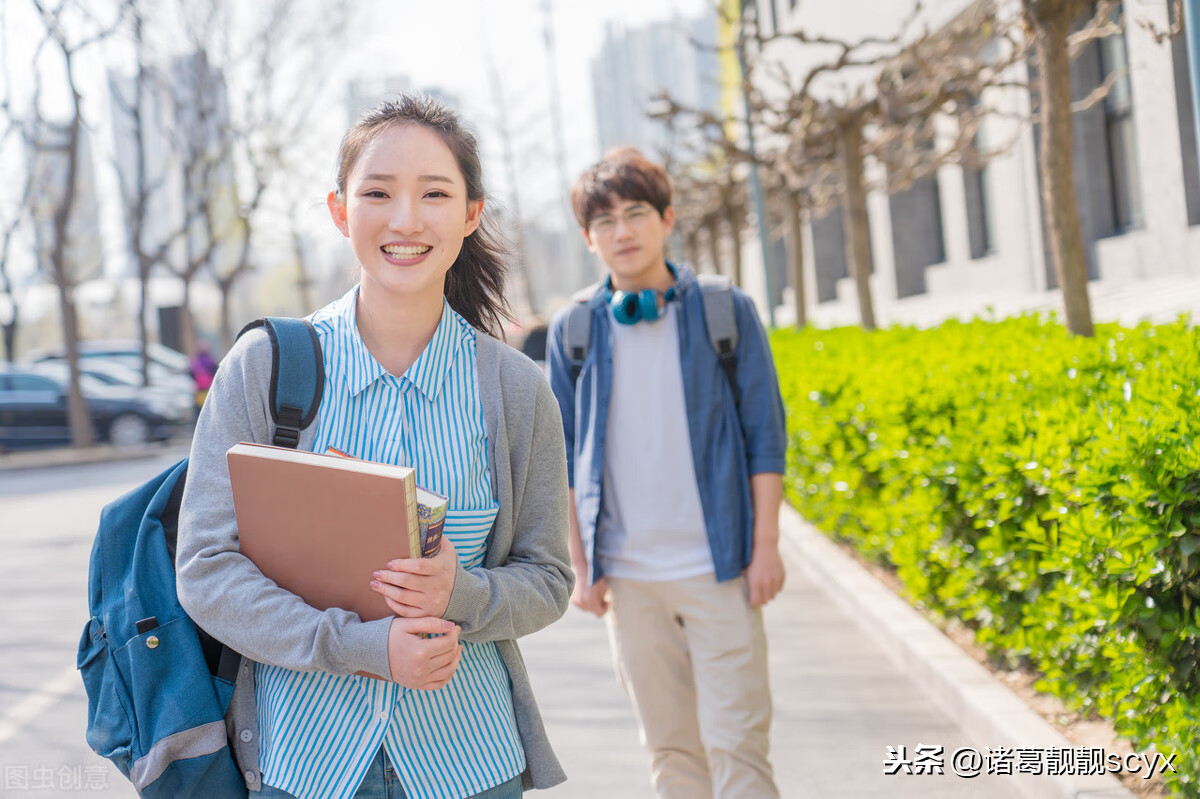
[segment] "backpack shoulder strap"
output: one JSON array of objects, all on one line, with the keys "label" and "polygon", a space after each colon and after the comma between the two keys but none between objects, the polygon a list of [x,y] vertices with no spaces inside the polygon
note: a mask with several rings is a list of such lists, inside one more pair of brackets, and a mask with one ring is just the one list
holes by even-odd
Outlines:
[{"label": "backpack shoulder strap", "polygon": [[740,404],[740,396],[737,381],[737,365],[736,350],[739,338],[730,277],[724,275],[702,274],[698,278],[702,293],[703,307],[708,336],[724,370],[734,396],[735,404]]},{"label": "backpack shoulder strap", "polygon": [[564,346],[572,374],[572,379],[577,380],[590,347],[591,329],[591,307],[589,302],[603,286],[602,281],[583,288],[572,296],[572,304],[565,321],[563,337]]},{"label": "backpack shoulder strap", "polygon": [[272,347],[272,368],[270,390],[270,405],[273,420],[276,426],[272,444],[293,449],[298,445],[300,431],[308,427],[315,418],[322,399],[324,382],[323,356],[317,334],[311,323],[304,319],[280,317],[266,317],[252,322],[239,332],[239,337],[251,329],[263,327],[269,335]]}]

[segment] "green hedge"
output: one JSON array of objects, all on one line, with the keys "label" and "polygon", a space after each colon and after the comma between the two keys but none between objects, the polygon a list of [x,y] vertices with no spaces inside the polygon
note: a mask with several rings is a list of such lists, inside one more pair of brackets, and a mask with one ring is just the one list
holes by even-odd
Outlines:
[{"label": "green hedge", "polygon": [[893,565],[914,601],[940,615],[964,620],[995,656],[1028,662],[1043,675],[1038,687],[1060,696],[1070,707],[1109,719],[1137,748],[1179,753],[1168,781],[1179,796],[1200,797],[1200,451],[1200,333],[1185,323],[1131,329],[1101,324],[1094,339],[1071,338],[1054,320],[1028,316],[999,322],[947,323],[935,329],[778,331],[771,335],[789,419],[787,498],[807,519],[853,544],[864,556]]}]

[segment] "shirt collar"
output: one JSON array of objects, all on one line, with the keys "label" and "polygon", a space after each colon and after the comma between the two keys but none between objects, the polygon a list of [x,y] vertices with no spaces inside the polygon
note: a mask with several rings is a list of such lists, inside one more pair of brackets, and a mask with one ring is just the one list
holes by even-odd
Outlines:
[{"label": "shirt collar", "polygon": [[345,389],[351,396],[355,396],[364,390],[387,372],[370,353],[361,337],[357,327],[357,305],[358,289],[356,285],[331,308],[341,330],[340,338],[345,344],[344,360],[346,368],[343,370]]},{"label": "shirt collar", "polygon": [[441,317],[430,342],[402,377],[416,387],[431,401],[435,400],[453,365],[466,331],[467,324],[463,318],[453,310],[443,297],[443,308]]},{"label": "shirt collar", "polygon": [[[431,401],[436,399],[441,386],[453,365],[465,332],[466,322],[443,300],[442,314],[432,339],[415,361],[398,379],[410,383]],[[350,396],[355,396],[375,382],[389,374],[368,350],[357,328],[357,302],[358,290],[356,286],[341,299],[333,310],[343,328],[348,346],[347,356],[349,368],[345,370],[345,387]]]}]

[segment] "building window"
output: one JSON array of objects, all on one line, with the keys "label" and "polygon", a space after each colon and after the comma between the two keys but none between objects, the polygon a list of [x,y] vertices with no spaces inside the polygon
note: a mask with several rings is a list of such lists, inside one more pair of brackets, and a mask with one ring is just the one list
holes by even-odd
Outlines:
[{"label": "building window", "polygon": [[[963,181],[968,231],[969,257],[974,260],[992,254],[994,246],[991,228],[987,164],[980,158],[976,158],[973,164],[971,156],[987,152],[986,130],[982,125],[977,128],[970,145],[972,152],[963,159]],[[960,126],[971,124],[973,115],[978,110],[979,98],[974,96],[969,102],[967,110],[959,119]]]},{"label": "building window", "polygon": [[976,169],[964,170],[963,176],[968,226],[969,250],[971,259],[979,259],[993,252],[993,244],[989,213],[988,195],[989,191],[987,169],[984,165]]},{"label": "building window", "polygon": [[[1171,38],[1171,45],[1176,102],[1182,152],[1182,162],[1188,225],[1200,225],[1200,166],[1198,158],[1195,123],[1193,113],[1192,87],[1187,55],[1186,36],[1180,35]],[[1171,25],[1176,23],[1176,3],[1168,3]]]},{"label": "building window", "polygon": [[1143,226],[1144,222],[1138,164],[1136,136],[1132,113],[1132,99],[1127,52],[1123,33],[1100,39],[1099,52],[1102,80],[1115,73],[1120,73],[1103,102],[1109,164],[1113,181],[1112,192],[1114,220],[1119,231],[1124,231]]}]

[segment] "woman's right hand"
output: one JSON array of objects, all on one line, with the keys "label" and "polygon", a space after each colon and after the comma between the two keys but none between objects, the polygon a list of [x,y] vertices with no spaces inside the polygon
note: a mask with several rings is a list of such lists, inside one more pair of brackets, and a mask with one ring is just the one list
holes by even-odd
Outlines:
[{"label": "woman's right hand", "polygon": [[[461,647],[459,640],[461,629],[450,621],[430,617],[418,618],[394,618],[391,624],[388,642],[388,655],[392,681],[411,689],[424,690],[435,690],[444,687],[451,679],[460,661]],[[420,638],[421,632],[438,637]]]}]

